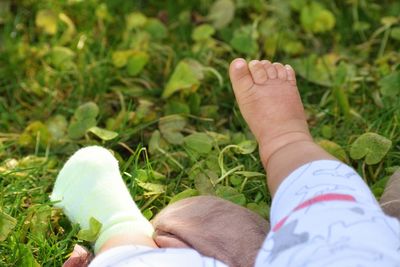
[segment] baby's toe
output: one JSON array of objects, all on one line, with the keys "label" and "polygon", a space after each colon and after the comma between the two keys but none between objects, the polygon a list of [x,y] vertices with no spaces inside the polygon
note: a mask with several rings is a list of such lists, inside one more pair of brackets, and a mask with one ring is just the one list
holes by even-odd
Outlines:
[{"label": "baby's toe", "polygon": [[246,61],[245,60],[241,58],[236,58],[238,59],[233,60],[231,64],[230,63],[229,73],[233,88],[235,92],[235,93],[239,91],[246,90],[250,88],[254,85],[254,81],[253,80]]},{"label": "baby's toe", "polygon": [[296,85],[296,77],[294,69],[289,65],[285,65],[287,76],[287,78],[288,82],[292,84],[292,85]]},{"label": "baby's toe", "polygon": [[264,68],[265,68],[268,78],[269,79],[275,79],[279,76],[278,75],[276,68],[273,64],[269,63],[270,64],[265,64]]},{"label": "baby's toe", "polygon": [[256,84],[263,84],[268,80],[266,71],[265,70],[263,65],[260,61],[256,60],[252,60],[249,64],[250,73],[251,73],[253,80]]},{"label": "baby's toe", "polygon": [[285,67],[280,63],[273,63],[273,67],[274,65],[277,72],[277,78],[281,80],[284,80],[284,82],[287,78],[287,71]]}]

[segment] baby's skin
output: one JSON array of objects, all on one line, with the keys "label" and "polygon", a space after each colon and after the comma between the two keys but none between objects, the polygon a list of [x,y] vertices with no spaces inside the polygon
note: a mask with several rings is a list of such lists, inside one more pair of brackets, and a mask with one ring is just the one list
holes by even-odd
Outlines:
[{"label": "baby's skin", "polygon": [[239,58],[232,61],[229,72],[233,88],[241,113],[248,124],[258,143],[261,160],[268,176],[268,185],[272,196],[285,177],[297,168],[306,163],[316,160],[331,159],[336,159],[314,143],[309,131],[304,110],[297,87],[295,73],[291,66],[278,63],[272,63],[267,60],[253,60],[248,63],[243,59]]}]

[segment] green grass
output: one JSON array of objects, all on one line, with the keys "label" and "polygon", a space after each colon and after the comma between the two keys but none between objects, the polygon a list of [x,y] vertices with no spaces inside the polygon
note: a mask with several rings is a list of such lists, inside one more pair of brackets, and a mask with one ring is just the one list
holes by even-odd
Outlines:
[{"label": "green grass", "polygon": [[[67,158],[80,147],[95,144],[102,145],[114,151],[129,189],[146,216],[152,217],[171,201],[193,194],[214,194],[251,208],[267,218],[270,197],[266,190],[265,177],[260,175],[246,177],[247,172],[263,172],[256,150],[252,149],[253,139],[236,106],[227,75],[228,64],[234,57],[265,58],[292,64],[297,70],[300,89],[313,135],[317,140],[325,140],[326,149],[344,158],[363,176],[379,198],[386,179],[400,164],[400,100],[400,51],[400,4],[396,1],[306,1],[221,1],[225,13],[229,8],[229,3],[235,3],[234,17],[208,15],[218,11],[210,0],[184,1],[110,1],[3,0],[0,4],[0,239],[0,266],[60,266],[76,243],[88,244],[77,238],[78,227],[70,224],[62,214],[51,206],[49,196],[57,173]],[[366,160],[349,154],[357,137],[372,131],[392,142],[388,152],[382,150],[382,141],[369,148],[372,154],[382,154],[377,163],[368,165]],[[109,131],[93,134],[93,126]],[[173,90],[172,94],[162,97],[166,90]],[[176,68],[183,61],[183,71]],[[198,27],[206,24],[207,31]],[[6,226],[15,226],[9,232]]]}]

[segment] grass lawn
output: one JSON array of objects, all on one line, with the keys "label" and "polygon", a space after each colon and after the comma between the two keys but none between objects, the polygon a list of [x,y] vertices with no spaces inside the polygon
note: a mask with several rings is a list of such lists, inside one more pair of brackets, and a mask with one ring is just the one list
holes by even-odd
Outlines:
[{"label": "grass lawn", "polygon": [[400,2],[396,0],[375,1],[259,0],[130,1],[122,0],[0,0],[0,266],[61,266],[76,243],[89,245],[87,238],[78,235],[79,227],[71,224],[49,201],[49,195],[58,172],[68,157],[80,147],[97,144],[112,150],[119,160],[121,171],[130,191],[147,218],[151,218],[170,202],[196,195],[216,195],[248,208],[268,218],[270,199],[265,183],[266,178],[259,160],[256,144],[237,108],[227,74],[230,61],[236,57],[269,59],[290,64],[297,70],[299,86],[313,136],[325,149],[352,166],[363,176],[377,197],[381,195],[387,179],[400,165]]}]

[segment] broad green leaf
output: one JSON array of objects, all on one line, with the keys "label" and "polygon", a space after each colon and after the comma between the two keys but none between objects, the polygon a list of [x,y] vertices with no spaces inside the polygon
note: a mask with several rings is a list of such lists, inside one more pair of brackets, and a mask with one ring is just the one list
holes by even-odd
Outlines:
[{"label": "broad green leaf", "polygon": [[195,189],[193,189],[189,188],[173,196],[170,201],[169,204],[171,204],[180,200],[191,197],[198,196],[199,194],[199,192]]},{"label": "broad green leaf", "polygon": [[254,37],[253,38],[252,28],[250,27],[243,27],[238,29],[234,31],[233,37],[230,42],[230,45],[236,50],[241,53],[251,56],[255,55],[258,51],[259,49],[258,44]]},{"label": "broad green leaf", "polygon": [[150,35],[152,39],[161,40],[167,37],[168,33],[168,31],[164,24],[157,19],[153,18],[150,19],[149,18],[144,28]]},{"label": "broad green leaf", "polygon": [[333,84],[330,74],[332,73],[336,73],[336,59],[337,61],[336,55],[332,54],[328,54],[321,57],[311,53],[308,57],[299,58],[289,61],[289,64],[296,70],[297,74],[310,81],[317,84],[325,86],[332,86]]},{"label": "broad green leaf", "polygon": [[226,186],[218,185],[216,191],[216,195],[227,200],[239,205],[243,206],[246,205],[246,198],[243,194],[238,192],[236,189],[229,186]]},{"label": "broad green leaf", "polygon": [[57,32],[58,27],[57,22],[58,24],[58,19],[57,14],[56,14],[51,10],[40,10],[36,15],[35,23],[37,27],[42,29],[44,33],[51,35],[55,35]]},{"label": "broad green leaf", "polygon": [[152,180],[165,180],[166,176],[153,170],[139,169],[138,168],[135,172],[135,175],[136,179],[142,182],[146,182]]},{"label": "broad green leaf", "polygon": [[165,192],[165,185],[153,183],[146,182],[142,182],[138,180],[135,181],[137,181],[137,185],[149,192],[144,193],[146,194],[144,195],[150,195],[161,194]]},{"label": "broad green leaf", "polygon": [[192,34],[192,39],[195,41],[204,41],[209,39],[215,32],[215,30],[211,25],[207,24],[203,24],[195,28]]},{"label": "broad green leaf", "polygon": [[301,11],[301,8],[307,5],[307,0],[289,0],[290,7],[294,10],[297,11]]},{"label": "broad green leaf", "polygon": [[220,169],[218,161],[218,151],[214,150],[215,151],[210,152],[205,160],[205,163],[208,169],[209,169],[215,173],[219,173],[220,171]]},{"label": "broad green leaf", "polygon": [[179,114],[190,114],[190,109],[189,105],[185,102],[183,102],[175,100],[171,100],[167,102],[165,106],[165,113],[166,115]]},{"label": "broad green leaf", "polygon": [[349,160],[346,151],[339,145],[329,140],[321,140],[317,142],[322,148],[335,157],[340,160],[345,162],[349,162]]},{"label": "broad green leaf", "polygon": [[128,60],[135,52],[135,50],[120,50],[112,53],[112,62],[115,67],[120,68],[121,68],[127,65],[128,61]]},{"label": "broad green leaf", "polygon": [[149,153],[152,154],[156,153],[161,147],[161,143],[160,145],[161,140],[161,136],[160,131],[157,130],[153,131],[153,132],[149,141],[148,150],[149,148]]},{"label": "broad green leaf", "polygon": [[215,195],[215,192],[214,187],[209,177],[207,177],[207,175],[201,172],[196,172],[194,176],[194,184],[197,191],[202,195]]},{"label": "broad green leaf", "polygon": [[225,134],[215,132],[207,131],[207,134],[219,145],[227,145],[231,140],[229,134],[225,133]]},{"label": "broad green leaf", "polygon": [[95,10],[95,14],[98,19],[103,20],[111,20],[112,16],[110,15],[109,10],[106,4],[104,3],[99,3],[96,8]]},{"label": "broad green leaf", "polygon": [[212,143],[213,141],[211,137],[204,133],[194,133],[183,138],[184,145],[191,149],[201,154],[205,154],[209,153],[212,149]]},{"label": "broad green leaf", "polygon": [[78,139],[84,136],[88,130],[89,129],[93,127],[97,124],[97,122],[95,118],[84,118],[86,119],[72,121],[69,126],[68,129],[68,136],[72,139]]},{"label": "broad green leaf", "polygon": [[74,114],[75,118],[78,119],[95,118],[97,117],[99,113],[99,109],[96,103],[92,102],[87,102],[87,103],[80,105],[76,110]]},{"label": "broad green leaf", "polygon": [[204,77],[204,71],[208,70],[210,68],[205,67],[198,61],[194,59],[188,58],[183,61],[188,64],[188,65],[192,71],[196,76],[198,80],[202,80]]},{"label": "broad green leaf", "polygon": [[195,91],[199,87],[200,83],[196,72],[192,69],[188,63],[184,61],[180,61],[176,67],[169,80],[163,92],[162,97],[164,99],[169,97],[173,94],[178,91],[183,90]]},{"label": "broad green leaf", "polygon": [[127,70],[129,75],[134,76],[140,73],[148,62],[149,60],[149,55],[145,52],[138,52],[134,54],[128,59],[127,66]]},{"label": "broad green leaf", "polygon": [[381,79],[378,84],[379,84],[380,88],[382,94],[386,96],[391,96],[393,97],[399,94],[400,94],[400,71],[396,71]]},{"label": "broad green leaf", "polygon": [[148,220],[150,221],[154,214],[153,213],[151,209],[152,208],[149,208],[143,211],[142,212],[143,216]]},{"label": "broad green leaf", "polygon": [[282,45],[282,50],[286,53],[290,55],[297,55],[302,54],[305,50],[305,48],[302,42],[295,40],[286,40]]},{"label": "broad green leaf", "polygon": [[219,181],[219,175],[218,176],[217,172],[219,173],[219,170],[215,169],[216,170],[209,169],[205,169],[204,171],[203,169],[204,175],[205,173],[210,180],[213,185],[216,185]]},{"label": "broad green leaf", "polygon": [[41,147],[45,147],[51,142],[52,138],[51,134],[46,126],[46,125],[39,121],[34,121],[27,126],[24,131],[20,136],[18,141],[21,146],[28,147],[33,147],[37,145],[38,143]]},{"label": "broad green leaf", "polygon": [[212,23],[215,28],[217,29],[221,29],[225,27],[233,20],[235,11],[235,6],[233,1],[231,0],[218,0],[214,2],[210,8],[209,13],[207,17]]},{"label": "broad green leaf", "polygon": [[0,210],[0,242],[4,241],[15,227],[17,222],[17,220],[9,215]]},{"label": "broad green leaf", "polygon": [[333,134],[332,126],[328,125],[323,125],[321,129],[321,133],[323,137],[327,139],[331,139]]},{"label": "broad green leaf", "polygon": [[147,32],[143,30],[138,31],[136,30],[134,34],[126,35],[130,37],[129,38],[127,37],[129,40],[130,45],[128,46],[135,51],[147,51],[149,50],[149,46],[152,44],[151,35]]},{"label": "broad green leaf", "polygon": [[78,107],[74,114],[74,115],[68,129],[68,136],[73,139],[78,139],[84,136],[89,129],[93,127],[97,124],[96,118],[99,112],[99,108],[94,102],[88,102]]},{"label": "broad green leaf", "polygon": [[146,170],[142,169],[138,169],[136,170],[135,171],[135,179],[142,182],[147,182],[149,179],[148,172]]},{"label": "broad green leaf", "polygon": [[117,137],[118,135],[118,133],[116,132],[94,126],[87,130],[92,133],[104,141],[108,141],[113,139]]},{"label": "broad green leaf", "polygon": [[350,150],[350,154],[351,158],[357,160],[365,157],[366,164],[370,165],[375,164],[380,162],[389,150],[392,144],[392,141],[378,134],[374,133],[365,133],[357,138],[351,146]]},{"label": "broad green leaf", "polygon": [[154,180],[165,180],[166,178],[166,176],[165,175],[154,170],[148,170],[148,172],[149,174],[153,181]]},{"label": "broad green leaf", "polygon": [[126,17],[126,26],[128,30],[131,30],[135,28],[141,27],[145,25],[147,21],[147,17],[143,14],[139,12],[135,12],[128,14]]},{"label": "broad green leaf", "polygon": [[159,128],[162,135],[169,143],[174,144],[182,144],[184,136],[181,133],[187,122],[185,118],[179,115],[171,115],[160,118],[159,123]]},{"label": "broad green leaf", "polygon": [[68,48],[67,47],[55,46],[50,51],[48,55],[48,59],[51,65],[52,65],[56,68],[62,70],[70,70],[74,68],[75,66],[74,59],[76,55],[75,52]]},{"label": "broad green leaf", "polygon": [[250,140],[246,140],[238,144],[235,148],[236,153],[245,154],[249,154],[253,152],[257,147],[257,143],[254,141]]},{"label": "broad green leaf", "polygon": [[301,12],[300,19],[302,27],[307,31],[316,33],[320,33],[332,30],[334,27],[336,22],[335,17],[329,10],[325,9],[322,5],[314,1],[310,4],[302,7]]},{"label": "broad green leaf", "polygon": [[89,229],[82,229],[78,232],[77,237],[79,239],[90,242],[95,242],[98,237],[100,233],[100,231],[102,227],[102,223],[93,217],[92,216],[89,220]]},{"label": "broad green leaf", "polygon": [[230,183],[234,186],[238,186],[242,184],[244,180],[244,177],[237,175],[231,175],[229,178]]}]

